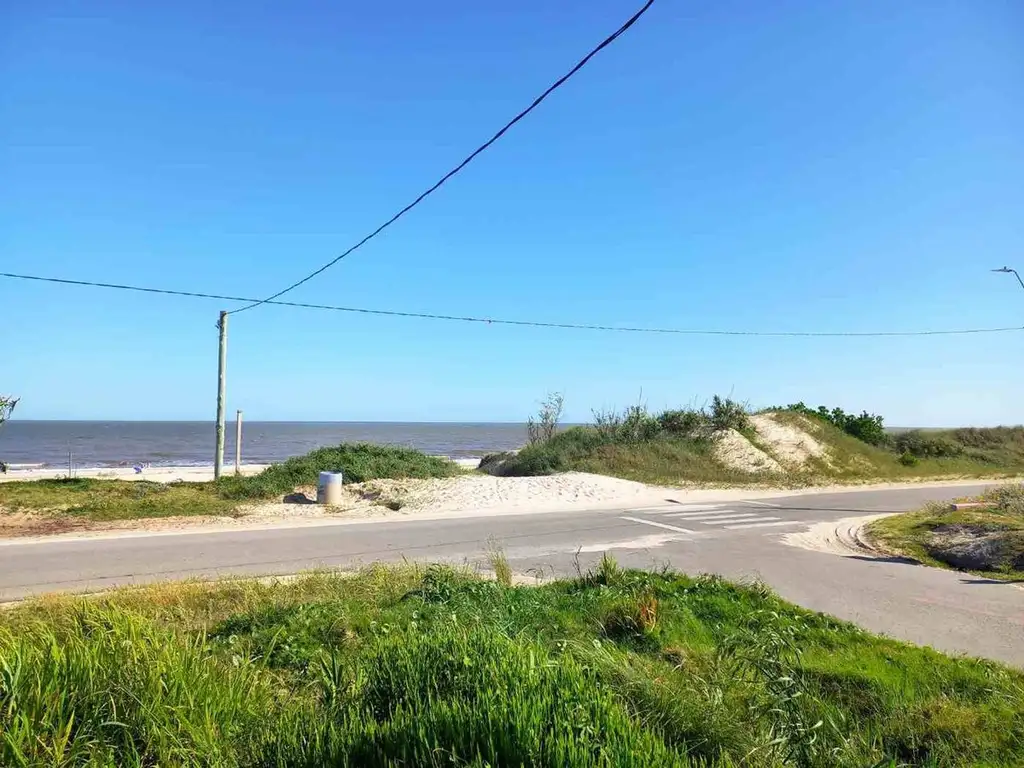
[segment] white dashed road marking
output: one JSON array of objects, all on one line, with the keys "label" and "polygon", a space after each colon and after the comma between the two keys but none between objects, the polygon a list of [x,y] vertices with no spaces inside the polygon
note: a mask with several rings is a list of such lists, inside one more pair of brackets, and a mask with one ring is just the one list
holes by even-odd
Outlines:
[{"label": "white dashed road marking", "polygon": [[783,505],[777,504],[758,501],[748,500],[742,503],[758,506],[773,508],[781,508]]},{"label": "white dashed road marking", "polygon": [[689,513],[670,515],[671,517],[684,519],[686,521],[710,521],[744,518],[754,518],[759,517],[759,514],[729,511],[716,513]]},{"label": "white dashed road marking", "polygon": [[634,512],[640,512],[661,514],[690,513],[697,513],[720,509],[725,505],[721,504],[698,504],[680,505],[676,504],[671,506],[664,506],[641,508],[634,508],[625,511]]},{"label": "white dashed road marking", "polygon": [[620,516],[620,519],[626,520],[632,522],[639,523],[687,534],[695,533],[695,531],[659,522],[625,516]]},{"label": "white dashed road marking", "polygon": [[[725,529],[730,530],[769,527],[773,527],[791,525],[802,525],[812,523],[816,521],[803,521],[799,520],[781,521],[775,522],[765,522],[731,525],[725,526]],[[764,518],[764,520],[778,520],[778,518]]]}]

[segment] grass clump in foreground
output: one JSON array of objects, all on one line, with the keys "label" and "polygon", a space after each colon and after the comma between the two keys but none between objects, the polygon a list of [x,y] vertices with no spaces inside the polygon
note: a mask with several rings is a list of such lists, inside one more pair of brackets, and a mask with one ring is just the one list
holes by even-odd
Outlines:
[{"label": "grass clump in foreground", "polygon": [[538,587],[513,587],[442,567],[373,569],[348,578],[323,572],[276,584],[254,582],[196,583],[121,591],[94,599],[61,598],[24,605],[0,617],[0,764],[26,766],[521,766],[682,766],[771,768],[785,766],[1015,766],[1024,763],[1024,675],[994,663],[955,658],[868,634],[846,623],[791,606],[760,586],[739,586],[714,578],[621,570],[607,557],[598,571]]},{"label": "grass clump in foreground", "polygon": [[994,488],[978,498],[985,506],[954,510],[947,504],[933,503],[917,511],[890,516],[874,522],[867,529],[868,535],[884,548],[916,559],[930,565],[982,573],[998,578],[1024,579],[1024,485],[1012,485]]},{"label": "grass clump in foreground", "polygon": [[227,476],[216,482],[187,482],[165,483],[79,478],[0,483],[0,507],[10,511],[30,510],[68,517],[81,517],[98,521],[190,515],[237,515],[240,503],[270,499],[293,492],[299,486],[316,486],[320,471],[343,472],[346,484],[381,478],[425,478],[454,476],[462,471],[457,464],[445,458],[430,456],[414,449],[368,444],[342,444],[335,447],[325,447],[271,466],[254,476]]}]

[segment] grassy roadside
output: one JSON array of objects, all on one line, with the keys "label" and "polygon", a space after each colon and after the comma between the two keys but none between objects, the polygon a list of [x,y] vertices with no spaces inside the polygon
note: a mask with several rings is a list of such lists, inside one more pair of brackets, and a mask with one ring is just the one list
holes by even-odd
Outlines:
[{"label": "grassy roadside", "polygon": [[283,496],[302,486],[315,486],[321,471],[343,471],[347,483],[383,478],[421,478],[454,476],[462,471],[455,463],[411,449],[367,444],[343,444],[336,447],[322,448],[271,466],[255,476],[227,476],[216,482],[201,483],[195,482],[162,483],[81,478],[0,483],[0,510],[40,512],[51,516],[102,521],[175,516],[236,515],[244,504]]},{"label": "grassy roadside", "polygon": [[[59,598],[19,606],[0,618],[0,764],[29,766],[465,765],[778,767],[785,766],[1015,766],[1024,762],[1024,674],[992,663],[960,659],[870,635],[848,624],[794,607],[760,586],[739,586],[714,578],[621,570],[607,558],[595,572],[537,587],[512,587],[441,567],[372,569],[351,577],[317,573],[282,583],[239,582],[182,584],[127,590],[91,599]],[[495,571],[508,573],[500,558]]]},{"label": "grassy roadside", "polygon": [[1016,485],[995,488],[975,500],[985,504],[981,506],[953,511],[948,504],[931,504],[918,511],[891,516],[874,522],[867,529],[868,536],[886,550],[909,556],[929,565],[968,571],[995,578],[1015,580],[1024,579],[1024,486]]}]

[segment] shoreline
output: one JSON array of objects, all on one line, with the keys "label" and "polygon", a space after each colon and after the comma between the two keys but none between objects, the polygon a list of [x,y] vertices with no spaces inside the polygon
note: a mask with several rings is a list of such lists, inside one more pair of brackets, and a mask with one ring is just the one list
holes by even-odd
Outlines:
[{"label": "shoreline", "polygon": [[[137,473],[133,467],[88,467],[76,468],[73,474],[74,478],[158,482],[162,483],[183,482],[208,482],[213,480],[213,465],[190,466],[170,466],[146,467]],[[0,475],[0,483],[11,482],[63,479],[68,477],[67,468],[23,468],[13,468]],[[241,466],[241,475],[246,476],[257,474],[272,465],[268,464],[243,464]],[[480,462],[480,458],[458,458],[444,457],[449,459],[465,469],[476,469]],[[224,476],[235,475],[234,463],[225,465]]]}]

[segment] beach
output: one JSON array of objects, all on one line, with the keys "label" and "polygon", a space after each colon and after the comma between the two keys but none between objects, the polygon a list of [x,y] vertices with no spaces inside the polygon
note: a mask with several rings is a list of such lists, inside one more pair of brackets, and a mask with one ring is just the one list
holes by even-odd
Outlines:
[{"label": "beach", "polygon": [[[208,482],[214,479],[213,465],[199,466],[143,467],[140,472],[131,467],[96,467],[75,469],[71,476],[77,478],[88,478],[133,481],[144,481],[165,483],[180,482]],[[67,468],[37,468],[13,468],[0,475],[0,482],[30,481],[67,478],[69,474]],[[240,468],[240,474],[248,476],[257,474],[269,466],[265,464],[243,464]],[[480,461],[474,458],[451,459],[465,469],[475,469]],[[235,475],[234,464],[225,466],[224,475]]]},{"label": "beach", "polygon": [[[130,473],[135,465],[176,470],[212,468],[216,431],[212,422],[182,421],[38,421],[14,419],[5,423],[0,431],[0,461],[18,468],[68,471],[70,465],[75,474],[96,469],[118,469]],[[280,462],[318,448],[346,443],[366,443],[413,448],[428,454],[461,459],[478,459],[489,453],[513,450],[522,446],[527,440],[525,425],[510,423],[293,422],[253,421],[243,421],[241,461],[247,465],[263,465]],[[227,423],[224,459],[232,467],[235,455],[235,423]]]}]

